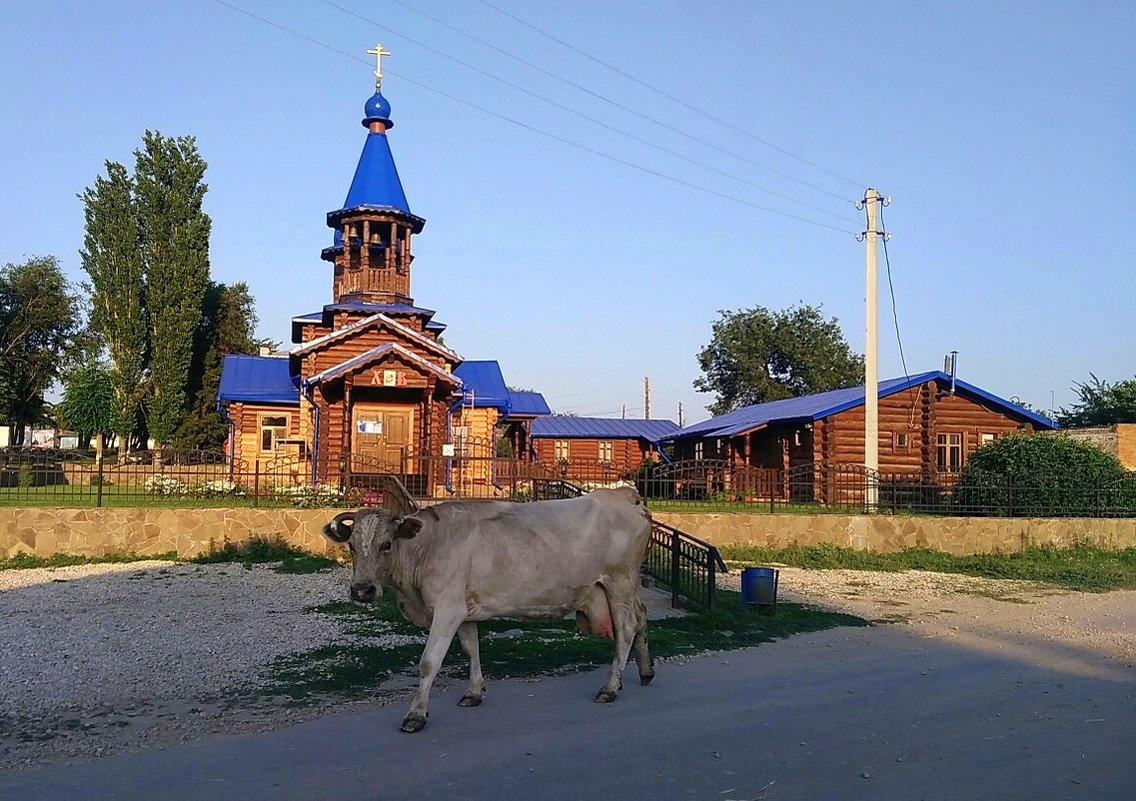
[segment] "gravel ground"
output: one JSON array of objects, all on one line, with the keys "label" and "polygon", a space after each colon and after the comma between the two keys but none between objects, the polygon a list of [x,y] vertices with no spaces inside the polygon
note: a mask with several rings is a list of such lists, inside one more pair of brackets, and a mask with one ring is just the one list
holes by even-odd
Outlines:
[{"label": "gravel ground", "polygon": [[[265,701],[234,700],[233,691],[254,686],[273,658],[346,639],[341,626],[330,616],[306,613],[304,609],[346,598],[346,569],[307,575],[279,575],[270,566],[204,565],[146,562],[0,572],[0,770],[173,744],[231,732],[272,730],[323,713],[330,705],[298,709]],[[1023,582],[991,580],[924,572],[809,571],[781,568],[780,598],[860,615],[881,622],[914,627],[922,636],[948,639],[1096,676],[1129,674],[1136,661],[1136,593],[1074,594]],[[371,700],[405,696],[407,679]],[[737,571],[722,579],[737,588]]]}]

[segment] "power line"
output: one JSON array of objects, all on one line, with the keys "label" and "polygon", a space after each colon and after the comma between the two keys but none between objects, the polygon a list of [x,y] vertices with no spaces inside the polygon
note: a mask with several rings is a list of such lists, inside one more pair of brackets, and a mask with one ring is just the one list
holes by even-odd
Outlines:
[{"label": "power line", "polygon": [[779,146],[691,104],[575,46],[557,37],[553,34],[528,21],[516,16],[486,0],[478,0],[484,5],[556,42],[566,48],[684,107],[696,112],[717,123],[746,136],[768,147],[829,175],[859,188],[864,184],[841,175]]},{"label": "power line", "polygon": [[[395,3],[417,14],[513,60],[610,105],[698,143],[773,174],[844,202],[849,202],[846,197],[792,176],[691,134],[662,120],[643,113],[584,86],[476,36],[436,16],[416,8],[403,0],[391,0]],[[330,0],[320,0],[327,4],[353,14]],[[398,35],[403,35],[389,28],[384,28]]]},{"label": "power line", "polygon": [[[854,236],[857,232],[775,209],[686,181],[586,146],[479,105],[388,69],[386,75],[397,77],[413,85],[447,99],[587,153],[688,188],[763,211],[829,230]],[[371,62],[232,4],[223,0],[211,0],[218,4],[308,42],[350,59],[370,66]]]},{"label": "power line", "polygon": [[[757,189],[766,193],[825,215],[844,221],[847,217],[798,199],[687,156],[605,122],[470,63],[339,4],[333,0],[319,0],[326,5],[401,38],[408,42],[528,96],[617,134],[680,160]],[[724,149],[659,120],[642,114],[526,61],[460,30],[434,17],[400,2],[404,6],[495,50],[603,100],[623,110],[641,117],[659,126],[680,134],[697,142],[792,180],[796,179]],[[805,183],[805,185],[841,200],[841,196]]]}]

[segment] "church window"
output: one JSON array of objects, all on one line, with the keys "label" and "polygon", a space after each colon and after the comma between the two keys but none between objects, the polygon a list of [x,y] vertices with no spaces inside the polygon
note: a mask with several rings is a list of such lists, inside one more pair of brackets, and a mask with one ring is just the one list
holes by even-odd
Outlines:
[{"label": "church window", "polygon": [[599,449],[599,460],[602,462],[612,462],[614,450],[613,442],[609,441],[601,441],[598,443]]},{"label": "church window", "polygon": [[569,460],[569,442],[566,440],[556,440],[554,444],[555,460]]}]

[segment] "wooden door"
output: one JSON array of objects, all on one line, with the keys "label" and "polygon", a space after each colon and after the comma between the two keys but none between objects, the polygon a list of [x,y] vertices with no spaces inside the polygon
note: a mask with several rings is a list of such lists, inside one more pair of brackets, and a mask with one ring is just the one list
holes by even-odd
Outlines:
[{"label": "wooden door", "polygon": [[403,407],[356,404],[352,410],[352,471],[358,473],[390,472],[395,473],[411,472],[406,462],[412,435],[413,412]]}]

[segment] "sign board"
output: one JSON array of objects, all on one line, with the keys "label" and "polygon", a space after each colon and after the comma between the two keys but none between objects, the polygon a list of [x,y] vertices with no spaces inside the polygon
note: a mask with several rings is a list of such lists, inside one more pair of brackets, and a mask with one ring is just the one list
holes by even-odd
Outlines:
[{"label": "sign board", "polygon": [[443,457],[453,457],[455,454],[455,447],[453,443],[442,444],[442,453]]},{"label": "sign board", "polygon": [[370,434],[381,435],[383,432],[382,420],[358,420],[356,423],[356,431],[360,434]]}]

